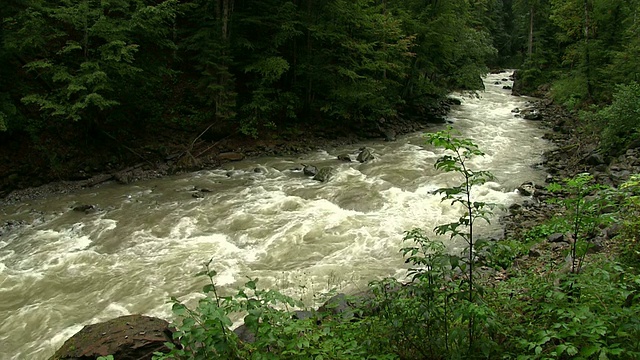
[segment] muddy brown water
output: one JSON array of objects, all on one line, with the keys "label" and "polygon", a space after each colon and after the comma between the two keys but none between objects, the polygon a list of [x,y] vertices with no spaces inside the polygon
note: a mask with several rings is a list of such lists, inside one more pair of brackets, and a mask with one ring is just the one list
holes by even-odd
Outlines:
[{"label": "muddy brown water", "polygon": [[[223,292],[242,285],[248,277],[259,278],[259,285],[278,289],[313,305],[316,293],[332,288],[350,292],[364,287],[371,280],[387,276],[403,277],[406,267],[399,253],[404,231],[417,227],[429,229],[440,223],[456,221],[461,211],[442,202],[432,191],[461,181],[456,175],[437,172],[432,166],[442,151],[426,145],[422,132],[399,137],[396,142],[369,142],[315,152],[298,157],[266,157],[228,164],[225,169],[204,171],[125,185],[114,184],[0,208],[0,223],[21,219],[29,224],[0,235],[0,359],[47,359],[69,337],[85,325],[127,314],[139,313],[171,319],[169,296],[175,296],[188,302],[198,298],[204,279],[192,277],[211,258]],[[544,182],[545,172],[535,165],[552,145],[543,140],[539,124],[515,117],[511,110],[526,107],[527,98],[515,97],[501,87],[510,84],[505,73],[486,77],[486,91],[474,96],[457,94],[463,105],[454,106],[447,119],[465,136],[473,139],[488,155],[472,160],[473,168],[493,171],[498,179],[474,190],[476,199],[507,205],[523,200],[515,189],[524,181]],[[329,183],[319,183],[304,175],[299,169],[302,163],[335,167],[338,173]],[[350,153],[354,160],[361,146],[372,148],[376,159],[364,164],[337,162],[338,154]],[[501,230],[498,222],[480,227],[483,236],[499,236]],[[99,212],[87,214],[70,210],[81,203],[99,206]],[[192,197],[194,187],[208,189],[203,198]],[[459,250],[463,244],[450,242],[451,251]]]}]

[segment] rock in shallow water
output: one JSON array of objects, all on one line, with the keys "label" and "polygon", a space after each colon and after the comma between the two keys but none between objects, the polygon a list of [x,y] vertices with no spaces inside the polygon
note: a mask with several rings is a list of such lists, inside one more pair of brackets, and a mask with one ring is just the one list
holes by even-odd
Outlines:
[{"label": "rock in shallow water", "polygon": [[371,150],[367,148],[363,148],[359,154],[357,158],[358,161],[362,163],[367,162],[374,159],[375,158]]},{"label": "rock in shallow water", "polygon": [[322,182],[326,182],[330,180],[335,174],[335,170],[331,167],[322,167],[314,177],[313,180],[316,180]]}]

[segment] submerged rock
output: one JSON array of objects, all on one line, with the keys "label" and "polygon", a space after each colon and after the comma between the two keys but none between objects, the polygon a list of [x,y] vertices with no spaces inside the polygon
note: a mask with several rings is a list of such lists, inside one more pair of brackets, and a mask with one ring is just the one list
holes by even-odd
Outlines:
[{"label": "submerged rock", "polygon": [[337,156],[337,159],[341,161],[347,162],[351,162],[352,160],[349,154],[341,154]]},{"label": "submerged rock", "polygon": [[332,178],[335,176],[335,170],[331,167],[322,167],[318,172],[313,178],[313,180],[316,180],[322,182],[327,182]]},{"label": "submerged rock", "polygon": [[374,159],[375,158],[371,150],[367,148],[363,148],[359,154],[356,160],[362,163],[367,162]]},{"label": "submerged rock", "polygon": [[73,209],[71,210],[78,212],[83,212],[86,214],[97,212],[99,209],[96,205],[86,204],[84,205],[80,205],[73,207]]},{"label": "submerged rock", "polygon": [[305,165],[303,169],[303,171],[304,175],[311,176],[315,176],[318,172],[318,171],[317,167],[310,165]]}]

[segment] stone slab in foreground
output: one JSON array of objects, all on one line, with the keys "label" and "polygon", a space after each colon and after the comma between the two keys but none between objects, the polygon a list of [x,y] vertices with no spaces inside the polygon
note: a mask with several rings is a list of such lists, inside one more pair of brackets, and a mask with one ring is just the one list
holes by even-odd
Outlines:
[{"label": "stone slab in foreground", "polygon": [[167,321],[161,319],[139,315],[128,315],[97,324],[88,325],[69,339],[63,345],[49,360],[93,360],[100,356],[114,355],[114,359],[123,360],[150,360],[154,352],[159,351],[165,352],[169,351],[163,343],[172,341],[172,332]]}]

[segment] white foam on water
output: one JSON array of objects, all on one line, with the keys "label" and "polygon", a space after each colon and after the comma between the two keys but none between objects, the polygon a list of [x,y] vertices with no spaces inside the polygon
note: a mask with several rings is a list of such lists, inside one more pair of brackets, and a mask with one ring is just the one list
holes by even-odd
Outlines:
[{"label": "white foam on water", "polygon": [[[195,305],[207,278],[192,277],[211,259],[220,293],[228,294],[245,282],[247,276],[260,279],[259,285],[272,287],[311,303],[317,300],[312,294],[335,287],[362,288],[370,280],[386,276],[404,277],[406,267],[399,253],[405,231],[420,226],[432,237],[435,225],[458,220],[463,210],[442,201],[437,189],[459,184],[461,177],[436,171],[432,166],[443,151],[426,144],[422,134],[409,134],[392,143],[372,142],[315,152],[296,158],[269,158],[230,163],[227,169],[207,170],[146,183],[104,188],[77,201],[65,196],[64,201],[74,203],[95,203],[108,210],[87,216],[71,212],[51,216],[45,221],[4,237],[0,243],[0,294],[10,300],[6,309],[0,305],[0,317],[6,318],[0,326],[1,358],[20,358],[47,359],[62,342],[83,325],[130,313],[142,313],[164,317],[171,317],[170,295]],[[525,99],[514,97],[493,82],[509,75],[499,74],[488,77],[486,91],[478,97],[463,95],[463,106],[454,106],[449,117],[465,137],[471,137],[488,155],[472,159],[469,163],[474,169],[492,170],[499,178],[473,189],[474,200],[509,205],[522,199],[514,190],[521,183],[545,175],[531,168],[547,145],[533,124],[513,117],[511,109],[525,107]],[[320,183],[293,169],[301,165],[332,166],[336,171],[335,177],[327,183]],[[376,159],[367,163],[336,161],[336,154],[349,153],[353,159],[362,145],[372,149]],[[193,187],[210,189],[201,200],[192,198]],[[489,236],[496,225],[479,228]],[[449,248],[460,249],[460,243],[449,243]]]}]

